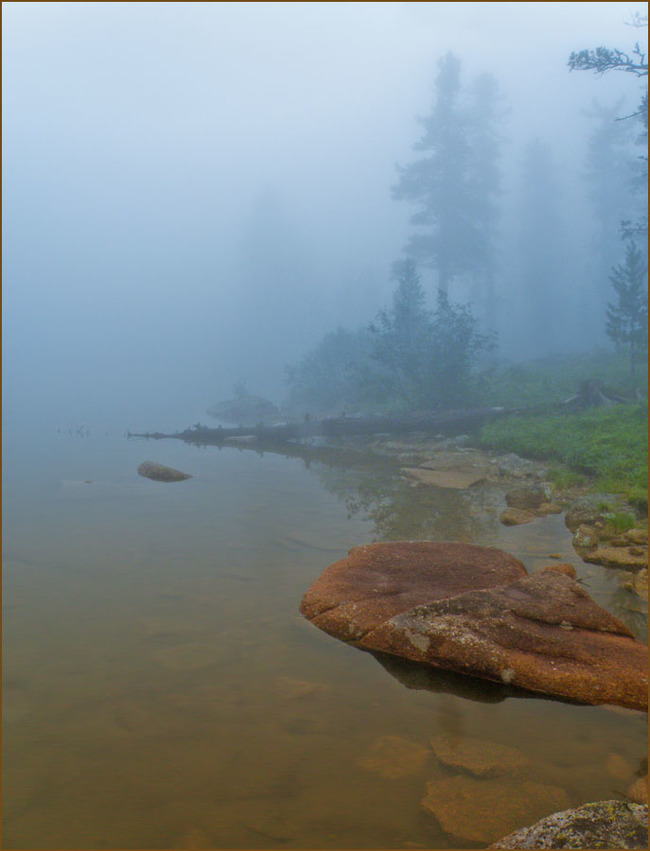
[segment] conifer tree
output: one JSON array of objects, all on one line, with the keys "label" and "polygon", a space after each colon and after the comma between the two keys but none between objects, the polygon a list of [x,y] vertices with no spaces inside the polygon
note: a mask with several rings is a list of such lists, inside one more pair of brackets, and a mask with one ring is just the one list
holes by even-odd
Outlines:
[{"label": "conifer tree", "polygon": [[437,271],[437,284],[439,292],[447,295],[451,281],[455,276],[472,268],[472,233],[468,224],[472,217],[468,173],[470,155],[467,115],[461,103],[460,62],[451,52],[438,62],[438,74],[435,81],[435,102],[430,115],[419,120],[425,132],[413,149],[425,155],[409,165],[399,168],[399,180],[393,191],[393,198],[413,202],[418,208],[409,221],[419,229],[411,236],[405,249],[408,255]]},{"label": "conifer tree", "polygon": [[648,312],[647,267],[643,253],[630,240],[627,244],[625,262],[612,269],[610,280],[617,294],[617,302],[608,304],[606,332],[618,349],[629,348],[631,374],[634,374],[636,364],[648,351]]}]

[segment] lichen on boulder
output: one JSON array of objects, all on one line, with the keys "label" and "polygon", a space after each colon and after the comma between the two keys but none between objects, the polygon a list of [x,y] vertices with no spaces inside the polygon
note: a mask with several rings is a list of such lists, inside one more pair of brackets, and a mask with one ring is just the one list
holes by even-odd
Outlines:
[{"label": "lichen on boulder", "polygon": [[648,806],[611,800],[587,804],[577,808],[555,813],[530,826],[517,830],[488,847],[497,849],[648,849]]}]

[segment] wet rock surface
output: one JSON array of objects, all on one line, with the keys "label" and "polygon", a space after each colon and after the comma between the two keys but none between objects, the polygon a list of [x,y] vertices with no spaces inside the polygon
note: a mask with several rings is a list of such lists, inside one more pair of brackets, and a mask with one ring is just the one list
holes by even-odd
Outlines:
[{"label": "wet rock surface", "polygon": [[161,464],[155,462],[147,461],[140,464],[137,470],[139,475],[156,481],[165,482],[176,482],[186,480],[192,478],[191,475]]},{"label": "wet rock surface", "polygon": [[446,832],[459,839],[474,842],[489,843],[518,827],[527,819],[540,817],[568,805],[569,801],[565,792],[557,787],[533,782],[509,779],[481,780],[461,775],[428,782],[426,794],[421,803],[424,810],[434,816]]},{"label": "wet rock surface", "polygon": [[612,546],[600,546],[595,549],[583,555],[583,560],[587,562],[607,567],[611,567],[629,570],[641,570],[648,567],[648,563],[647,548]]},{"label": "wet rock surface", "polygon": [[577,808],[555,813],[530,826],[518,830],[493,843],[489,848],[518,849],[613,849],[639,849],[648,847],[648,819],[647,806],[612,800],[587,804]]},{"label": "wet rock surface", "polygon": [[558,697],[594,704],[616,704],[638,709],[647,709],[647,650],[619,620],[595,603],[576,579],[552,569],[528,576],[522,563],[500,550],[463,544],[422,542],[372,544],[351,550],[348,558],[329,566],[305,594],[301,606],[302,614],[327,633],[366,649],[392,654],[436,667],[512,685]]},{"label": "wet rock surface", "polygon": [[537,519],[537,515],[532,511],[516,508],[507,508],[500,514],[500,522],[507,526],[513,526],[520,525],[531,522]]},{"label": "wet rock surface", "polygon": [[536,486],[518,487],[507,492],[505,497],[508,507],[517,509],[532,510],[538,509],[547,499],[549,495],[541,485]]}]

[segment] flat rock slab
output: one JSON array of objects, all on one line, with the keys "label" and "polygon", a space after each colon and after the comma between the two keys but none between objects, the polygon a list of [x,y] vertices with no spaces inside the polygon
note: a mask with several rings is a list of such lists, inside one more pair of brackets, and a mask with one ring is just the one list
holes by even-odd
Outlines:
[{"label": "flat rock slab", "polygon": [[521,561],[497,549],[458,543],[413,542],[409,543],[381,543],[355,547],[349,551],[348,557],[328,567],[304,595],[300,609],[303,615],[324,631],[346,641],[359,641],[366,634],[395,615],[407,611],[422,602],[448,598],[463,592],[502,585],[526,575],[526,569]]},{"label": "flat rock slab", "polygon": [[528,827],[515,831],[488,847],[497,849],[648,849],[648,815],[647,806],[612,800],[587,804],[577,808],[555,813]]},{"label": "flat rock slab", "polygon": [[137,470],[139,475],[156,481],[165,482],[177,482],[192,478],[192,476],[170,467],[155,462],[147,461],[140,464]]},{"label": "flat rock slab", "polygon": [[480,472],[473,472],[446,470],[437,470],[424,467],[413,468],[411,467],[405,467],[402,471],[410,477],[415,479],[421,484],[434,486],[442,488],[461,489],[465,489],[473,486],[485,480],[485,475]]},{"label": "flat rock slab", "polygon": [[526,822],[552,812],[569,804],[569,799],[563,790],[554,786],[518,780],[479,780],[461,775],[428,782],[426,794],[421,803],[423,808],[435,817],[446,832],[462,840],[485,843],[492,842]]},{"label": "flat rock slab", "polygon": [[340,639],[366,649],[384,652],[440,668],[520,687],[553,696],[594,704],[613,704],[647,710],[647,647],[635,639],[622,622],[596,604],[575,579],[551,569],[529,576],[521,562],[500,550],[458,543],[402,542],[375,544],[352,549],[348,557],[327,568],[302,598],[301,613],[318,627]]}]

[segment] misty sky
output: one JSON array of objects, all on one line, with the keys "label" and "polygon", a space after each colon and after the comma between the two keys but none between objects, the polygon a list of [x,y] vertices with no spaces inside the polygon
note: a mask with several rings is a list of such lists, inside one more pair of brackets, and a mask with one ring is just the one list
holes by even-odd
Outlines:
[{"label": "misty sky", "polygon": [[609,103],[624,92],[634,104],[637,88],[623,75],[569,74],[566,64],[570,51],[603,44],[629,50],[641,34],[625,24],[642,3],[7,3],[3,3],[3,312],[5,420],[43,417],[59,425],[84,421],[138,430],[183,427],[242,380],[255,392],[281,399],[283,368],[339,324],[351,328],[371,319],[390,296],[389,268],[405,244],[410,209],[390,199],[398,163],[408,162],[420,131],[414,117],[429,110],[437,60],[450,49],[460,57],[466,79],[488,70],[496,75],[510,111],[507,132],[512,158],[527,139],[538,135],[551,141],[571,165],[580,159],[585,130],[580,113],[595,97]]}]

